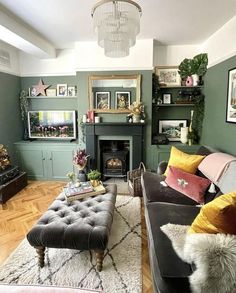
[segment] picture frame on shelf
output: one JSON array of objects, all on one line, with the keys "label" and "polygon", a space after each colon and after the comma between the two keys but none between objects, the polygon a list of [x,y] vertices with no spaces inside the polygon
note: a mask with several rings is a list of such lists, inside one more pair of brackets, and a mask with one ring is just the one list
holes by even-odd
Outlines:
[{"label": "picture frame on shelf", "polygon": [[67,84],[57,84],[57,96],[67,96]]},{"label": "picture frame on shelf", "polygon": [[35,87],[31,87],[30,86],[29,91],[28,95],[29,93],[29,97],[36,97],[37,95],[37,91]]},{"label": "picture frame on shelf", "polygon": [[236,68],[235,68],[228,70],[228,87],[226,113],[226,122],[231,123],[236,123]]},{"label": "picture frame on shelf", "polygon": [[102,110],[106,110],[110,109],[110,92],[96,92],[95,99],[96,110],[97,109]]},{"label": "picture frame on shelf", "polygon": [[164,93],[162,96],[163,105],[164,104],[171,104],[171,100],[172,96],[171,93]]},{"label": "picture frame on shelf", "polygon": [[51,97],[56,97],[57,95],[57,90],[55,89],[46,89],[46,96]]},{"label": "picture frame on shelf", "polygon": [[68,96],[71,97],[75,97],[77,94],[77,86],[68,86],[67,93],[68,91]]},{"label": "picture frame on shelf", "polygon": [[130,92],[125,92],[117,91],[115,94],[115,108],[118,110],[122,110],[129,109],[130,105]]},{"label": "picture frame on shelf", "polygon": [[181,78],[178,72],[178,66],[158,66],[155,68],[155,72],[156,74],[159,78],[159,82],[161,86],[181,86]]},{"label": "picture frame on shelf", "polygon": [[170,119],[166,120],[162,119],[164,120],[158,120],[158,126],[159,134],[163,134],[166,135],[167,139],[170,141],[180,141],[180,136],[181,130],[180,132],[181,127],[187,127],[187,120],[183,119],[180,120],[176,119]]}]

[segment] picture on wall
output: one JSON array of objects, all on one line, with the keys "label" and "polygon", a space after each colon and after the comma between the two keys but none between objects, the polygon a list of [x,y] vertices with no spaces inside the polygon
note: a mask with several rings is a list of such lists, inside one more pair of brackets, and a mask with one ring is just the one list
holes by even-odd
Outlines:
[{"label": "picture on wall", "polygon": [[96,109],[107,110],[105,109],[110,109],[110,92],[96,92]]},{"label": "picture on wall", "polygon": [[158,66],[155,71],[159,78],[159,82],[161,85],[170,86],[180,86],[181,84],[181,80],[180,76],[178,72],[178,66]]},{"label": "picture on wall", "polygon": [[75,86],[68,86],[68,96],[73,97],[75,97],[77,93],[77,87]]},{"label": "picture on wall", "polygon": [[173,119],[169,120],[159,120],[158,123],[159,134],[165,134],[169,141],[180,141],[181,127],[186,127],[187,125],[187,120],[182,120]]},{"label": "picture on wall", "polygon": [[228,94],[227,101],[226,118],[226,122],[236,123],[236,68],[229,70],[228,77]]},{"label": "picture on wall", "polygon": [[115,105],[116,109],[122,110],[123,109],[129,109],[130,105],[130,92],[116,92],[115,97]]}]

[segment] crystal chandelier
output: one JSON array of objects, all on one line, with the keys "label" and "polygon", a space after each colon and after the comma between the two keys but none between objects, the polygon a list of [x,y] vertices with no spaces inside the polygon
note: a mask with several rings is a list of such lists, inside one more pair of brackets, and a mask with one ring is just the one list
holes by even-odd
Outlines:
[{"label": "crystal chandelier", "polygon": [[140,19],[142,11],[140,6],[135,2],[131,0],[102,0],[96,3],[92,9],[92,15],[94,22],[94,29],[98,36],[98,45],[104,49],[105,56],[110,57],[116,58],[128,56],[130,47],[134,46],[136,42],[136,37],[140,31]]}]

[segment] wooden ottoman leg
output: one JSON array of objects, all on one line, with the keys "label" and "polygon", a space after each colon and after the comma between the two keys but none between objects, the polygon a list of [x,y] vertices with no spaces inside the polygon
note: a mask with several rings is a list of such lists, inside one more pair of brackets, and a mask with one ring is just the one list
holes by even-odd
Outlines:
[{"label": "wooden ottoman leg", "polygon": [[45,247],[41,246],[39,246],[35,247],[35,248],[38,255],[38,265],[42,268],[44,265]]},{"label": "wooden ottoman leg", "polygon": [[103,263],[104,251],[102,250],[97,250],[95,251],[96,255],[97,269],[99,272],[103,269],[102,268]]}]

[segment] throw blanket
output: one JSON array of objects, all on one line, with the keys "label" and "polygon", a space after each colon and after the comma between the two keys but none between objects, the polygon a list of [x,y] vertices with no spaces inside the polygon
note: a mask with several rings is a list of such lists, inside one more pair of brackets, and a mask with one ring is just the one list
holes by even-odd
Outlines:
[{"label": "throw blanket", "polygon": [[214,153],[205,157],[199,165],[198,168],[206,177],[214,183],[217,184],[220,179],[227,169],[230,163],[234,161],[236,161],[236,157],[233,156],[225,153]]},{"label": "throw blanket", "polygon": [[188,226],[170,224],[170,223],[161,227],[161,229],[171,241],[174,249],[178,256],[184,261],[191,264],[193,263],[196,265],[196,269],[189,278],[192,293],[236,293],[236,236],[227,234],[206,234],[202,233],[194,234],[187,234]]}]

